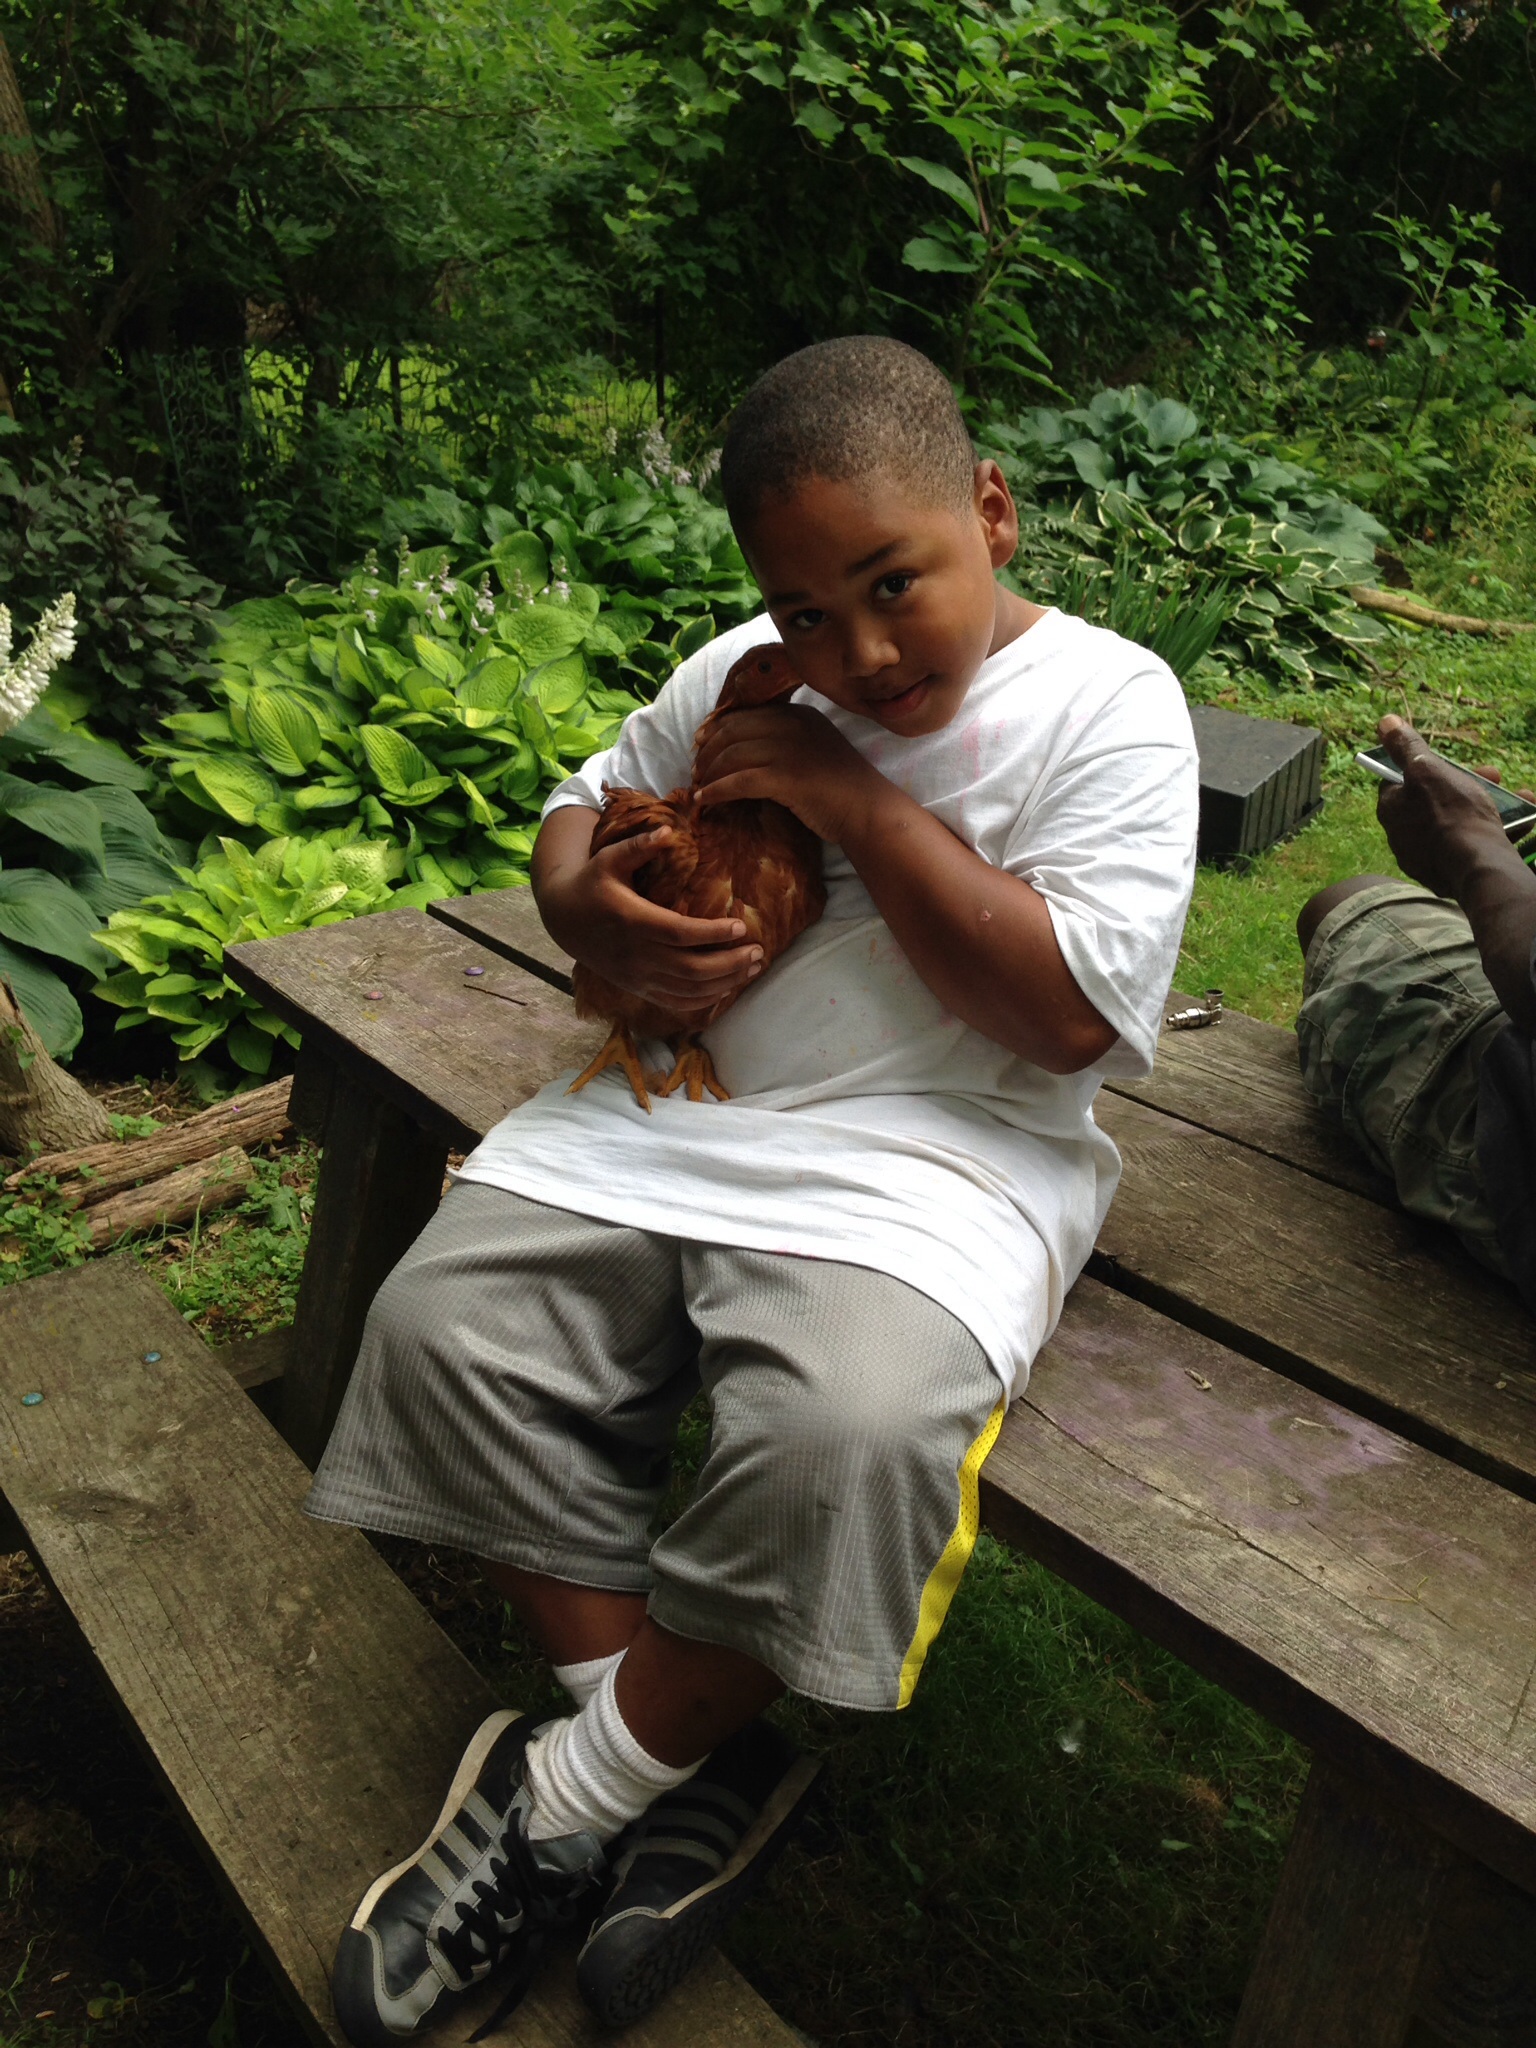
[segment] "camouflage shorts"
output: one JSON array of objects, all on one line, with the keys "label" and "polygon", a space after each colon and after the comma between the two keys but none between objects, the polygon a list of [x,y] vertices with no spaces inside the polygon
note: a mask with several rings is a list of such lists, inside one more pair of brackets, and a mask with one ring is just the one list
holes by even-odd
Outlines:
[{"label": "camouflage shorts", "polygon": [[1507,1020],[1482,969],[1467,919],[1458,907],[1406,881],[1362,890],[1338,905],[1319,925],[1308,950],[1297,1032],[1303,1081],[1313,1095],[1339,1115],[1346,1130],[1378,1170],[1390,1177],[1405,1209],[1452,1227],[1473,1255],[1496,1271],[1504,1272],[1475,1150],[1479,1071],[1484,1050]]}]

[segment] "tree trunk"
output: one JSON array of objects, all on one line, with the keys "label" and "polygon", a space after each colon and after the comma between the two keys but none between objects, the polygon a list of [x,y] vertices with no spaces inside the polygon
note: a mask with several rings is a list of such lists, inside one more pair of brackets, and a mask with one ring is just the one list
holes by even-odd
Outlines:
[{"label": "tree trunk", "polygon": [[54,257],[59,249],[58,223],[44,185],[41,166],[18,81],[4,38],[0,33],[0,144],[0,203]]},{"label": "tree trunk", "polygon": [[52,1059],[23,1014],[9,983],[0,977],[0,1152],[24,1157],[34,1146],[45,1152],[69,1149],[112,1138],[111,1123],[101,1105]]}]

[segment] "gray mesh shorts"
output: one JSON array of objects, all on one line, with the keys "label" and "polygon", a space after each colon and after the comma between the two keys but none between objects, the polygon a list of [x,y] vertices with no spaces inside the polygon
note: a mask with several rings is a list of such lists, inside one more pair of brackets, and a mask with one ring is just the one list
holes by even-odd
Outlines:
[{"label": "gray mesh shorts", "polygon": [[1474,1256],[1498,1273],[1506,1270],[1477,1162],[1476,1129],[1480,1065],[1485,1048],[1508,1022],[1482,967],[1467,918],[1458,907],[1407,881],[1362,889],[1338,904],[1318,926],[1307,952],[1297,1034],[1302,1077],[1310,1092],[1339,1115],[1346,1131],[1381,1173],[1391,1177],[1404,1208],[1453,1228]]},{"label": "gray mesh shorts", "polygon": [[[647,1592],[654,1619],[682,1635],[742,1650],[768,1665],[796,1692],[840,1705],[887,1709],[905,1705],[973,1547],[978,1527],[977,1473],[1002,1421],[1001,1387],[978,1342],[953,1315],[904,1283],[862,1267],[689,1242],[574,1215],[483,1184],[459,1183],[376,1296],[344,1405],[306,1505],[312,1516],[453,1546],[579,1584]],[[681,1411],[702,1387],[712,1411],[708,1451],[690,1504],[659,1538],[653,1533]]]}]

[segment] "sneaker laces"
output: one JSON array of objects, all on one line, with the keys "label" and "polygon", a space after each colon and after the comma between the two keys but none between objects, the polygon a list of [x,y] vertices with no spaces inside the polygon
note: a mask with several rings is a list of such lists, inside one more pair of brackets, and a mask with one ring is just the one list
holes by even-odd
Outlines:
[{"label": "sneaker laces", "polygon": [[[563,1890],[557,1889],[560,1873],[544,1870],[535,1860],[515,1813],[509,1816],[504,1843],[508,1859],[503,1863],[492,1862],[492,1885],[477,1883],[473,1889],[499,1899],[513,1889],[522,1914],[516,1925],[526,1931],[520,1963],[492,2014],[469,2037],[475,2043],[494,2032],[527,1997],[551,1932],[564,1926],[587,1883],[584,1877],[571,1878]],[[490,1909],[490,1899],[482,1906],[459,1905],[460,1920],[479,1922],[481,1913]]]},{"label": "sneaker laces", "polygon": [[521,1925],[526,1913],[526,1902],[516,1886],[512,1860],[506,1854],[490,1858],[488,1877],[476,1878],[470,1888],[474,1901],[459,1900],[455,1909],[458,1925],[441,1930],[436,1943],[460,1977],[471,1977],[479,1965],[498,1960],[498,1947]]}]

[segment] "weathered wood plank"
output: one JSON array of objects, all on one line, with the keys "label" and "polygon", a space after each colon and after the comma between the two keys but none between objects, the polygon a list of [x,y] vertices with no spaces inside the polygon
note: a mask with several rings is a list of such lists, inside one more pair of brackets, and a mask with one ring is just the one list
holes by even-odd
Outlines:
[{"label": "weathered wood plank", "polygon": [[987,1523],[1355,1777],[1528,1889],[1536,1880],[1536,1506],[1104,1287],[1082,1280],[981,1475]]},{"label": "weathered wood plank", "polygon": [[[0,1405],[4,1487],[45,1573],[72,1613],[263,1953],[316,2040],[338,2043],[326,1982],[337,1934],[366,1884],[425,1835],[467,1736],[495,1702],[480,1679],[357,1533],[310,1523],[299,1511],[309,1476],[136,1262],[113,1260],[0,1290]],[[629,2036],[636,2048],[791,2048],[792,2036],[719,1960]],[[595,2048],[606,2037],[579,2011],[561,1968],[494,2039],[503,2048]],[[36,1390],[44,1402],[23,1409],[21,1393]]]},{"label": "weathered wood plank", "polygon": [[[1195,1030],[1162,1031],[1153,1073],[1142,1080],[1110,1080],[1107,1090],[1166,1112],[1342,1187],[1390,1204],[1395,1199],[1390,1184],[1374,1173],[1334,1120],[1309,1096],[1300,1079],[1295,1033],[1228,1009],[1219,1024]],[[1189,1006],[1193,998],[1173,992],[1168,999],[1168,1011]]]},{"label": "weathered wood plank", "polygon": [[436,901],[427,906],[427,914],[568,993],[573,960],[545,931],[531,888],[513,888]]},{"label": "weathered wood plank", "polygon": [[1291,1169],[1236,1143],[1117,1096],[1101,1096],[1095,1114],[1125,1156],[1125,1176],[1099,1238],[1096,1272],[1169,1314],[1526,1494],[1536,1495],[1536,1334],[1512,1290],[1481,1271],[1441,1231]]},{"label": "weathered wood plank", "polygon": [[1313,1766],[1258,1957],[1249,1978],[1231,2048],[1401,2048],[1413,2009],[1415,1988],[1429,1940],[1434,1902],[1448,1851],[1436,1837],[1392,1807],[1362,1794],[1336,1770]]},{"label": "weathered wood plank", "polygon": [[579,1023],[566,996],[419,911],[400,910],[228,949],[225,965],[231,976],[304,1034],[306,1047],[331,1059],[352,1078],[453,1146],[467,1149],[506,1114],[556,1074],[585,1064],[602,1040],[602,1026]]}]

